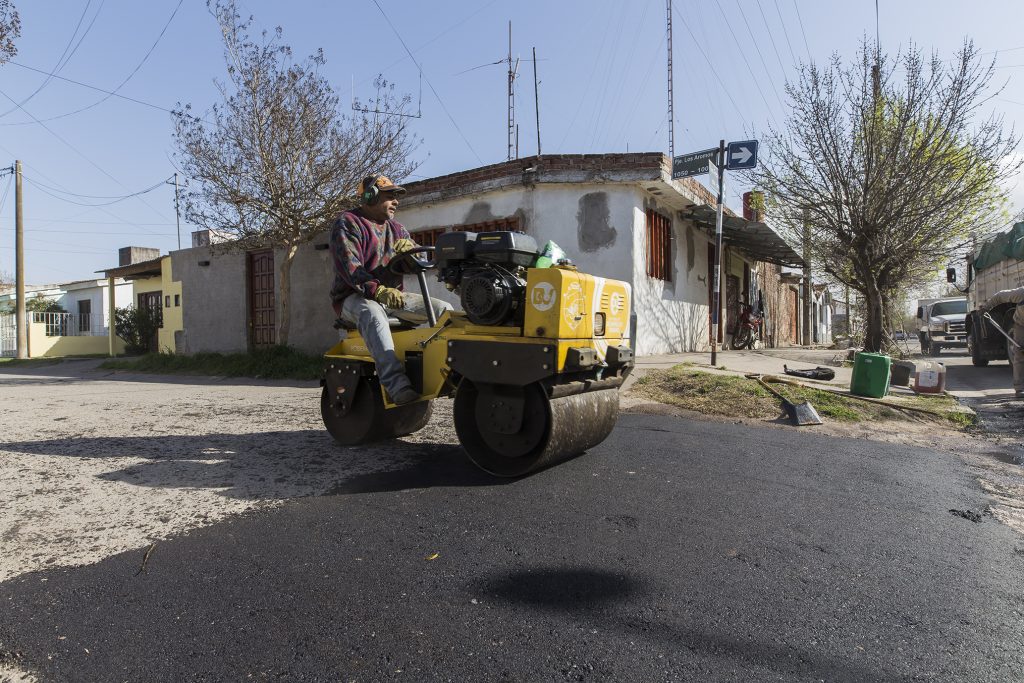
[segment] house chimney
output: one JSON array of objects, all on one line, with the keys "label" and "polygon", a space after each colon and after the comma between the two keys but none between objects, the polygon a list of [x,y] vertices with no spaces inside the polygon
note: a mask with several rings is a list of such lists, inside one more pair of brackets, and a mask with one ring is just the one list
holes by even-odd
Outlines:
[{"label": "house chimney", "polygon": [[160,254],[160,250],[155,248],[139,247],[130,246],[119,249],[119,267],[126,266],[154,259],[159,258]]}]

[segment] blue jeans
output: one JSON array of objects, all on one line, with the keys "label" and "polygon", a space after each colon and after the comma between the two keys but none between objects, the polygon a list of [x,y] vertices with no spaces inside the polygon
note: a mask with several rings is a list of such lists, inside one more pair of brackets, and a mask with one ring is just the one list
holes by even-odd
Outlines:
[{"label": "blue jeans", "polygon": [[[376,370],[381,383],[390,396],[394,397],[396,393],[410,386],[411,382],[405,373],[401,362],[396,355],[388,318],[390,309],[385,309],[381,304],[356,294],[351,294],[343,300],[340,317],[345,321],[356,326],[376,364]],[[404,304],[401,310],[422,314],[426,312],[423,296],[413,293],[403,293]],[[442,300],[431,298],[432,307],[439,318],[443,312],[453,309],[450,304]]]}]

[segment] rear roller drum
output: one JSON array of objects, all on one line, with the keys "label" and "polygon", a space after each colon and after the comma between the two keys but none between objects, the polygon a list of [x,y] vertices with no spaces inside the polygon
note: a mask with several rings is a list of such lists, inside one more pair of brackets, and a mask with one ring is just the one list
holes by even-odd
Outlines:
[{"label": "rear roller drum", "polygon": [[342,445],[355,445],[407,435],[417,431],[425,426],[430,418],[432,410],[431,401],[420,401],[390,409],[385,409],[378,380],[367,377],[360,380],[356,388],[354,399],[346,411],[339,400],[332,401],[328,387],[324,387],[321,398],[321,412],[324,425],[333,438]]},{"label": "rear roller drum", "polygon": [[602,442],[612,430],[617,419],[619,403],[617,389],[606,389],[551,399],[541,384],[533,384],[523,388],[491,385],[477,385],[463,379],[456,394],[453,411],[457,434],[469,457],[480,468],[496,476],[515,477],[572,457]]}]

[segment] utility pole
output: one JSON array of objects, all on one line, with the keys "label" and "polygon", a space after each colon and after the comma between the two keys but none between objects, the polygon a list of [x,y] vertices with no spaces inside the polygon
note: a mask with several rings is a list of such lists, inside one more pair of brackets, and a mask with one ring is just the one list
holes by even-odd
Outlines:
[{"label": "utility pole", "polygon": [[16,262],[16,314],[17,348],[16,354],[18,359],[28,359],[27,311],[26,313],[25,290],[24,243],[22,174],[22,165],[19,159],[15,161],[15,227],[16,231],[15,240]]},{"label": "utility pole", "polygon": [[539,108],[539,84],[537,76],[537,65],[536,50],[533,46],[533,66],[535,86],[535,110],[537,134],[537,156],[541,156],[541,140],[540,131]]},{"label": "utility pole", "polygon": [[174,175],[175,201],[177,232],[178,249],[181,249],[180,217],[178,174],[176,171]]},{"label": "utility pole", "polygon": [[810,227],[809,212],[805,209],[803,213],[803,253],[804,267],[803,272],[804,288],[803,317],[802,345],[807,346],[811,345],[812,341],[811,327],[812,319],[813,286],[811,281],[810,236]]},{"label": "utility pole", "polygon": [[669,155],[670,161],[674,156],[674,97],[673,93],[672,38],[672,0],[666,0],[667,16],[667,85],[668,107]]}]

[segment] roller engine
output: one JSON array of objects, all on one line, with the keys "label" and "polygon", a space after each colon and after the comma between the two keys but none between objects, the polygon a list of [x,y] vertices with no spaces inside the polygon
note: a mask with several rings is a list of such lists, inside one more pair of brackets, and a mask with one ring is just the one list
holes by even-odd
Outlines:
[{"label": "roller engine", "polygon": [[[604,441],[614,426],[618,412],[618,388],[634,366],[631,339],[631,292],[628,283],[586,275],[567,263],[538,268],[539,254],[534,238],[519,232],[452,232],[439,235],[435,247],[420,248],[393,260],[392,268],[399,272],[415,271],[425,298],[428,294],[424,272],[436,268],[437,280],[458,294],[463,311],[451,311],[421,327],[399,318],[391,321],[396,351],[422,400],[394,407],[377,380],[372,358],[358,334],[349,335],[326,353],[321,409],[326,428],[339,443],[353,445],[410,434],[428,423],[433,398],[454,396],[453,415],[458,439],[475,465],[497,476],[519,476],[578,454]],[[434,252],[430,263],[414,258],[414,252]]]},{"label": "roller engine", "polygon": [[440,235],[435,246],[434,257],[438,272],[438,280],[460,295],[460,302],[469,320],[478,325],[522,325],[525,308],[527,268],[536,258],[538,252],[535,240],[526,234],[513,232],[496,232],[479,235],[468,232],[454,232]]}]

